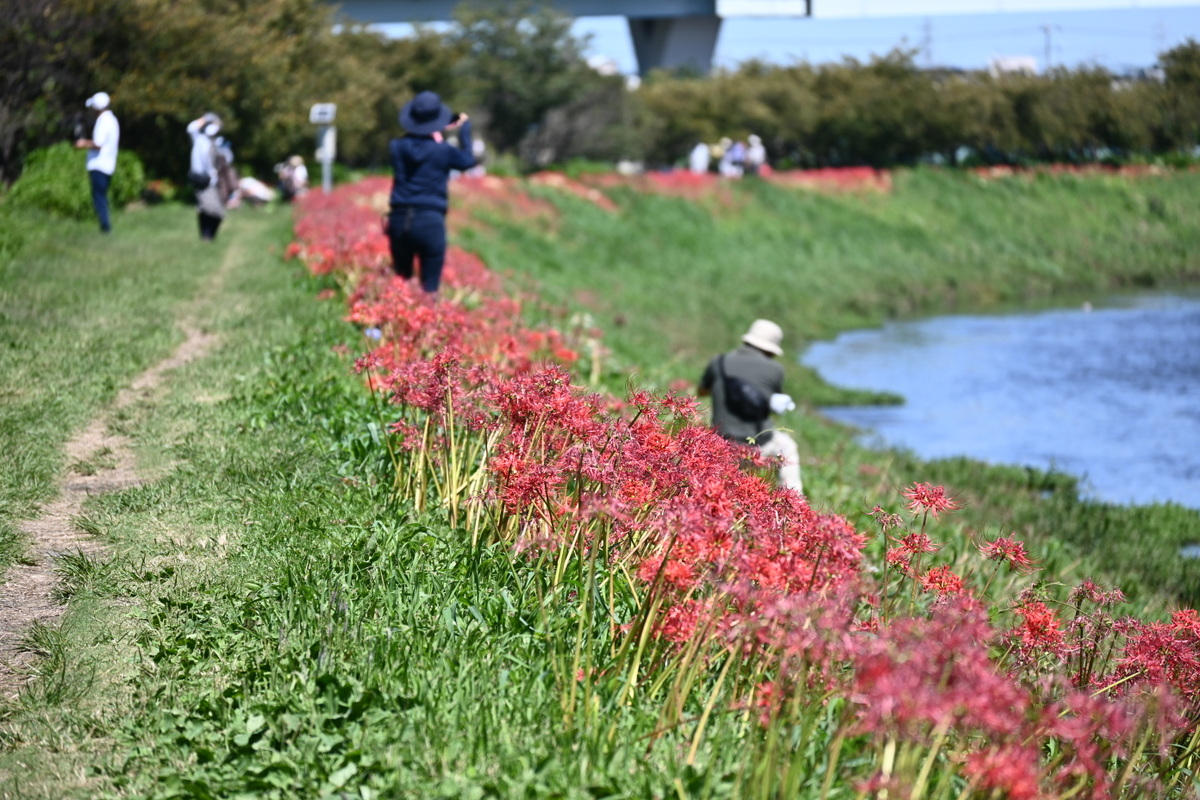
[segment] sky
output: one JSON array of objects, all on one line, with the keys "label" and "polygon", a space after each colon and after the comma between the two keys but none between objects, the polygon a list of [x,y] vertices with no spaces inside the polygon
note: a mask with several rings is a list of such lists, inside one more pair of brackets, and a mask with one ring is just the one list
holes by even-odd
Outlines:
[{"label": "sky", "polygon": [[[983,70],[993,57],[1030,56],[1043,70],[1048,46],[1052,66],[1099,65],[1118,73],[1154,65],[1157,54],[1192,38],[1200,42],[1200,4],[1186,7],[1155,7],[1149,2],[1138,8],[1120,10],[967,14],[846,19],[762,18],[730,18],[723,21],[714,59],[716,67],[733,68],[752,57],[776,64],[837,62],[848,56],[863,61],[899,46],[918,48],[917,64]],[[589,17],[577,19],[572,31],[578,36],[591,35],[589,55],[614,61],[621,73],[636,74],[636,62],[624,17]],[[972,7],[972,0],[963,0],[958,7]],[[973,5],[994,7],[994,2]]]}]

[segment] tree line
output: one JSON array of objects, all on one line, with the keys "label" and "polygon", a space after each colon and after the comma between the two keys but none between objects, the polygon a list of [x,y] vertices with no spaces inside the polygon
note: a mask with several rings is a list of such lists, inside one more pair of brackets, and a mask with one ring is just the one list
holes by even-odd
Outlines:
[{"label": "tree line", "polygon": [[528,2],[463,5],[449,29],[417,28],[413,36],[394,40],[361,26],[338,23],[333,6],[311,0],[11,0],[8,19],[0,23],[0,182],[12,182],[30,152],[76,135],[85,98],[99,89],[110,93],[122,125],[123,146],[138,152],[150,176],[178,179],[186,170],[188,143],[184,125],[204,111],[219,113],[243,169],[262,172],[291,153],[309,154],[315,146],[307,109],[316,102],[338,103],[338,161],[354,167],[383,166],[387,140],[398,133],[397,111],[415,92],[432,88],[455,108],[469,111],[492,153],[503,153],[530,170],[577,159],[642,161],[652,167],[676,164],[696,142],[761,135],[774,162],[794,166],[911,164],[926,159],[955,162],[964,156],[985,161],[1088,160],[1190,153],[1200,139],[1200,45],[1192,40],[1160,55],[1161,80],[1123,81],[1102,68],[1058,69],[1040,77],[919,69],[911,52],[897,50],[864,63],[770,65],[756,61],[709,76],[656,72],[631,90],[622,76],[600,74],[585,61],[586,42],[570,34],[570,19]]}]

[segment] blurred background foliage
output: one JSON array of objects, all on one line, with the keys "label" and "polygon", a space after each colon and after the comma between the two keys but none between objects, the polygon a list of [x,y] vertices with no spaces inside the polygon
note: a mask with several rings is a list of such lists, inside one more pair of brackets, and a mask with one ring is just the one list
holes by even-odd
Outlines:
[{"label": "blurred background foliage", "polygon": [[634,160],[653,168],[677,164],[696,142],[761,135],[776,166],[1020,163],[1025,161],[1190,160],[1200,139],[1200,43],[1191,41],[1161,54],[1158,78],[1126,81],[1100,68],[1058,69],[1040,76],[921,69],[910,52],[898,50],[864,63],[770,65],[754,61],[707,77],[656,72],[632,89],[623,76],[598,73],[585,60],[587,42],[570,35],[570,19],[528,2],[463,5],[451,27],[417,27],[414,36],[394,40],[360,26],[338,25],[333,6],[307,0],[8,0],[8,19],[0,24],[0,183],[15,181],[33,151],[71,138],[83,122],[83,100],[98,89],[109,92],[121,123],[123,151],[138,153],[149,177],[183,180],[189,147],[185,124],[207,110],[222,115],[242,172],[263,175],[292,152],[310,156],[315,142],[307,111],[314,102],[338,103],[338,161],[353,168],[384,167],[387,140],[398,134],[397,111],[416,90],[435,89],[454,108],[470,111],[492,157],[527,170],[582,160]]},{"label": "blurred background foliage", "polygon": [[[89,179],[86,169],[86,152],[73,148],[69,142],[59,142],[49,147],[37,150],[26,161],[21,180],[16,183],[7,199],[13,207],[41,209],[64,217],[83,220],[94,216]],[[120,168],[114,173],[109,194],[111,203],[116,207],[123,207],[140,198],[145,186],[144,168],[136,153],[126,152],[120,155]]]}]

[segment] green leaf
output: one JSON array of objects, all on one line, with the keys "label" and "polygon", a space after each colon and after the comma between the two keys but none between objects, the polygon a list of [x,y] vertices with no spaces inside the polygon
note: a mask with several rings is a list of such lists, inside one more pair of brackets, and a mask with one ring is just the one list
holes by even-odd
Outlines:
[{"label": "green leaf", "polygon": [[336,788],[342,788],[348,780],[358,772],[358,765],[351,763],[334,772],[329,777],[329,783]]}]

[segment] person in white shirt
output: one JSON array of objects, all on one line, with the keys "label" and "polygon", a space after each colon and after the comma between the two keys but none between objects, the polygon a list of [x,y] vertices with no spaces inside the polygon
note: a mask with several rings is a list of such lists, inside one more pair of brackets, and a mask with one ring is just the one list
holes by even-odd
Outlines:
[{"label": "person in white shirt", "polygon": [[309,177],[307,168],[302,157],[298,155],[293,155],[289,160],[292,170],[292,178],[295,196],[302,196],[307,193]]},{"label": "person in white shirt", "polygon": [[745,160],[745,170],[748,175],[758,175],[762,169],[766,164],[766,153],[765,148],[760,137],[752,134],[748,139],[749,145],[747,149]]},{"label": "person in white shirt", "polygon": [[187,129],[192,141],[188,176],[196,195],[200,238],[204,241],[213,241],[226,213],[225,203],[220,194],[217,155],[215,140],[221,128],[220,117],[210,112],[188,124]]},{"label": "person in white shirt", "polygon": [[95,116],[92,136],[88,139],[78,139],[74,144],[75,148],[88,150],[86,166],[90,182],[93,203],[102,233],[109,233],[111,229],[108,195],[109,189],[116,166],[119,145],[120,129],[118,121],[110,107],[111,98],[107,93],[98,92],[86,101],[86,106]]}]

